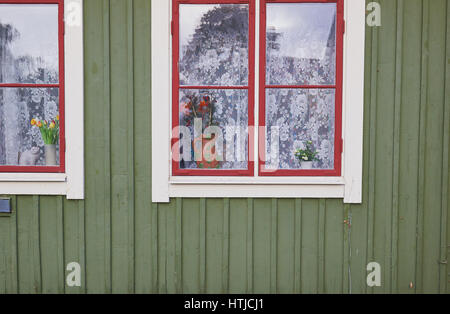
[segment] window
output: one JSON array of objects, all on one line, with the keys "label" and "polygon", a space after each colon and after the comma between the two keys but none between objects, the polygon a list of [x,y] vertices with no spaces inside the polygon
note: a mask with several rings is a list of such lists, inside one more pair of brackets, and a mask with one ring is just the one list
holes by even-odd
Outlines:
[{"label": "window", "polygon": [[[242,1],[238,4],[228,1],[200,4],[195,1],[175,1],[174,9],[173,48],[173,107],[172,112],[173,120],[174,138],[180,140],[174,153],[181,158],[173,158],[173,175],[225,176],[253,175],[252,150],[248,129],[254,125],[254,1]],[[211,147],[208,157],[208,142]]]},{"label": "window", "polygon": [[[261,17],[260,82],[260,125],[266,127],[265,140],[261,141],[266,158],[260,160],[260,176],[340,176],[341,162],[341,152],[340,148],[342,115],[342,80],[343,0],[323,2],[299,1],[286,2],[282,1],[262,1]],[[300,149],[305,150],[310,145],[310,150],[318,156],[304,156],[304,161],[295,154]]]},{"label": "window", "polygon": [[[0,0],[0,190],[2,194],[62,194],[72,198],[83,198],[83,166],[82,129],[82,91],[82,49],[81,0],[43,0],[39,1],[19,0]],[[65,10],[67,10],[66,19],[71,23],[66,26],[64,22]],[[72,118],[66,121],[66,113]]]},{"label": "window", "polygon": [[152,88],[153,128],[153,201],[166,202],[171,197],[321,197],[344,198],[346,202],[360,202],[362,182],[362,146],[365,3],[351,3],[347,0],[270,0],[226,1],[174,0],[170,3],[156,0],[152,8]]},{"label": "window", "polygon": [[64,61],[64,47],[62,38],[63,34],[63,15],[58,12],[63,12],[62,3],[8,3],[0,2],[0,61],[1,65],[0,86],[0,172],[64,172]]}]

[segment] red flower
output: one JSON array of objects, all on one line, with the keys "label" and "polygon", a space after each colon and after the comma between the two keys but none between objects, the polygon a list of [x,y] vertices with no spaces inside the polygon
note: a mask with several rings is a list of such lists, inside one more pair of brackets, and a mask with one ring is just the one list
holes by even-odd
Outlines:
[{"label": "red flower", "polygon": [[185,115],[188,116],[191,114],[190,109],[191,107],[189,106],[190,102],[189,104],[183,103],[181,103],[180,106],[180,112]]},{"label": "red flower", "polygon": [[202,113],[206,113],[208,111],[209,103],[205,102],[207,101],[202,101],[201,103],[200,101],[199,108],[199,112]]}]

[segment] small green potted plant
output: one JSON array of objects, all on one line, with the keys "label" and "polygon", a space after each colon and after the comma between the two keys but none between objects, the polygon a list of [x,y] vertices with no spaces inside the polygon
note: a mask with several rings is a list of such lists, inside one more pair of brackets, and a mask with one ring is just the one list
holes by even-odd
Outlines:
[{"label": "small green potted plant", "polygon": [[298,159],[301,165],[301,169],[310,170],[314,167],[313,166],[314,161],[319,161],[318,157],[317,159],[318,152],[312,149],[313,142],[312,141],[308,141],[306,142],[305,143],[305,149],[297,149],[295,153],[296,158]]}]

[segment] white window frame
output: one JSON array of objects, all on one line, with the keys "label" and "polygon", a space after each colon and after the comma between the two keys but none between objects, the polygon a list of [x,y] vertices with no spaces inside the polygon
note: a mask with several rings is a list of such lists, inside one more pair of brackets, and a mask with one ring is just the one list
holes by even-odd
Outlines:
[{"label": "white window frame", "polygon": [[83,39],[83,0],[65,0],[64,6],[65,10],[65,32],[64,36],[65,78],[65,126],[66,148],[65,158],[66,166],[66,172],[62,174],[46,173],[0,173],[0,195],[66,195],[68,199],[84,199],[84,104]]},{"label": "white window frame", "polygon": [[[208,198],[226,197],[231,198],[249,197],[258,198],[343,198],[345,203],[362,203],[362,193],[364,92],[364,54],[365,32],[365,0],[345,0],[345,17],[346,25],[344,41],[343,120],[343,137],[344,141],[341,177],[258,177],[258,171],[255,171],[255,177],[172,177],[171,172],[171,112],[172,96],[171,62],[172,58],[171,45],[171,0],[152,0],[152,142],[152,201],[156,203],[168,203],[174,197],[195,198],[201,197]],[[256,42],[259,43],[259,1],[256,0]],[[256,43],[255,78],[259,78],[259,45]],[[255,85],[255,104],[259,103],[259,96],[258,84]],[[256,109],[255,121],[258,121],[258,113]],[[255,155],[259,151],[256,146]]]}]

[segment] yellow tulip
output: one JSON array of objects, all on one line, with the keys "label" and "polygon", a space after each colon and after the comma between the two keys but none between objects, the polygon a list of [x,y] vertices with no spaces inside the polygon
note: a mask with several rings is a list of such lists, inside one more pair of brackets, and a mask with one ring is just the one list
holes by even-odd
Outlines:
[{"label": "yellow tulip", "polygon": [[57,121],[59,121],[59,115],[57,115],[56,118]]},{"label": "yellow tulip", "polygon": [[51,129],[55,128],[55,123],[52,122],[49,126],[50,130]]},{"label": "yellow tulip", "polygon": [[31,120],[31,125],[34,126],[37,124],[36,120],[34,119]]}]

